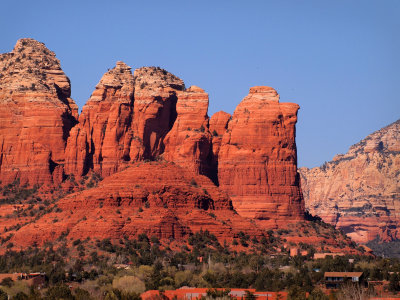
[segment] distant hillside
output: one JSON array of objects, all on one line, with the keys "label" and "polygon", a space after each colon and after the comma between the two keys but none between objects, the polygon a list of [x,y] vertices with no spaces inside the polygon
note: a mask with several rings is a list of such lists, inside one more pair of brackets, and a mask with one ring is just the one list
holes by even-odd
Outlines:
[{"label": "distant hillside", "polygon": [[341,229],[357,242],[365,243],[377,238],[382,241],[400,240],[400,120],[399,120],[369,135],[358,143],[352,146],[346,154],[335,156],[333,160],[313,169],[301,168],[300,171],[306,208],[313,214],[320,216],[324,221],[332,224]]}]

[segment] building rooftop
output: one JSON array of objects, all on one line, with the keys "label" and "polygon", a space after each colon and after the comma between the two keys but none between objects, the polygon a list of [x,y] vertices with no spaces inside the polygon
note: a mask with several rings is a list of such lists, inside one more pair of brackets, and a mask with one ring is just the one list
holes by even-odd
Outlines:
[{"label": "building rooftop", "polygon": [[362,277],[360,276],[364,273],[362,272],[325,272],[324,277]]}]

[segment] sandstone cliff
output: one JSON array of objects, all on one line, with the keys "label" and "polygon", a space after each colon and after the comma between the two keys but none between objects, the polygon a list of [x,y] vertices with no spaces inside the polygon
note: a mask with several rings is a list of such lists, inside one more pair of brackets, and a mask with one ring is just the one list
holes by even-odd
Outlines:
[{"label": "sandstone cliff", "polygon": [[335,156],[333,160],[320,167],[311,169],[301,168],[302,184],[307,209],[313,214],[319,215],[323,220],[332,224],[344,231],[356,241],[365,243],[378,237],[384,241],[400,239],[400,123],[400,119],[392,124],[371,134],[358,143],[352,146],[346,154]]},{"label": "sandstone cliff", "polygon": [[165,150],[163,157],[167,160],[172,161],[191,170],[197,174],[207,174],[209,170],[209,163],[208,159],[211,148],[211,135],[208,129],[208,94],[198,87],[193,86],[188,89],[178,94],[178,100],[176,106],[177,118],[171,130],[167,135],[165,139]]},{"label": "sandstone cliff", "polygon": [[210,167],[210,178],[219,186],[218,177],[218,157],[223,135],[227,132],[228,124],[231,119],[231,115],[223,111],[219,111],[213,115],[210,119],[209,124],[209,130],[212,136],[212,151]]},{"label": "sandstone cliff", "polygon": [[104,177],[108,176],[126,167],[127,163],[145,159],[153,159],[160,155],[164,149],[163,139],[170,129],[176,118],[176,103],[177,99],[176,92],[183,89],[184,85],[182,80],[162,69],[153,67],[138,68],[133,75],[129,66],[122,62],[117,62],[116,67],[110,70],[103,76],[92,95],[83,108],[79,120],[79,124],[72,129],[66,152],[66,173],[78,176],[86,175],[89,171],[93,171]]},{"label": "sandstone cliff", "polygon": [[135,237],[142,233],[162,239],[171,239],[183,241],[192,233],[207,229],[220,240],[231,240],[242,231],[252,236],[261,237],[265,232],[258,228],[248,219],[242,218],[234,212],[231,201],[227,195],[220,190],[205,176],[192,174],[194,173],[173,163],[161,162],[139,162],[124,171],[112,175],[103,180],[98,187],[72,194],[57,202],[57,209],[50,213],[16,231],[10,241],[17,245],[27,246],[36,243],[40,245],[47,241],[55,241],[64,234],[73,239],[79,238],[84,239],[88,237],[101,239],[106,238],[117,239],[125,237]]},{"label": "sandstone cliff", "polygon": [[77,106],[70,97],[70,83],[68,78],[61,69],[60,64],[54,53],[47,49],[45,45],[32,39],[22,39],[17,42],[12,52],[0,55],[0,179],[4,185],[18,179],[22,184],[35,184],[58,185],[63,179],[64,150],[70,129],[76,124],[77,112]]},{"label": "sandstone cliff", "polygon": [[223,136],[218,156],[218,180],[221,188],[229,194],[238,213],[243,216],[260,220],[264,220],[266,225],[273,226],[279,223],[304,219],[304,204],[300,187],[299,176],[297,172],[297,154],[295,140],[295,125],[297,121],[297,113],[299,106],[293,103],[279,103],[279,96],[273,88],[267,87],[252,87],[250,92],[237,107],[228,126],[228,130]]},{"label": "sandstone cliff", "polygon": [[[274,89],[267,87],[253,87],[232,116],[222,111],[208,118],[208,94],[201,88],[194,86],[186,89],[183,80],[158,67],[142,67],[133,71],[122,61],[104,74],[78,118],[76,105],[70,98],[70,85],[55,56],[40,43],[26,38],[18,42],[13,52],[1,56],[1,65],[5,71],[0,79],[0,103],[1,133],[0,179],[4,184],[19,178],[22,183],[51,185],[56,188],[60,183],[72,192],[82,188],[88,175],[105,178],[98,188],[76,193],[60,200],[58,204],[62,212],[46,215],[21,229],[15,236],[16,243],[21,245],[26,237],[32,235],[32,241],[44,242],[66,230],[75,231],[74,235],[98,235],[120,237],[124,234],[135,235],[141,230],[167,238],[184,238],[189,233],[205,227],[220,237],[230,238],[242,229],[257,236],[263,230],[303,220],[304,205],[299,183],[295,138],[298,104],[279,102],[279,96]],[[98,227],[98,213],[104,214],[113,207],[121,207],[120,213],[108,215],[110,222]],[[136,215],[137,210],[146,204],[151,208],[147,213]],[[90,223],[77,219],[89,214],[93,213]],[[127,226],[128,218],[134,219],[134,224]],[[155,164],[137,167],[152,160]],[[43,233],[35,233],[35,228],[43,228]],[[216,217],[206,215],[211,209]],[[121,214],[126,218],[120,223]],[[60,219],[66,222],[53,222]]]},{"label": "sandstone cliff", "polygon": [[[71,194],[41,209],[34,205],[20,205],[17,209],[3,205],[0,214],[0,242],[8,247],[0,247],[0,254],[7,249],[18,249],[34,245],[42,246],[49,242],[56,246],[70,246],[76,239],[93,241],[107,239],[117,243],[123,239],[135,239],[141,234],[158,237],[164,246],[181,246],[186,244],[189,237],[196,232],[207,231],[216,236],[219,242],[232,249],[243,251],[253,251],[261,246],[260,241],[264,240],[263,247],[267,244],[270,252],[280,252],[282,245],[286,248],[300,243],[311,245],[318,251],[357,253],[351,240],[334,230],[332,226],[307,221],[283,224],[278,231],[270,231],[265,228],[263,221],[246,218],[237,214],[234,210],[229,196],[218,188],[206,176],[194,174],[191,170],[169,162],[160,161],[136,162],[125,170],[109,176],[94,187]],[[29,203],[35,203],[34,196]],[[35,210],[40,212],[35,214]]]},{"label": "sandstone cliff", "polygon": [[135,81],[135,87],[134,114],[132,124],[133,130],[142,141],[144,148],[144,154],[146,159],[156,159],[159,155],[163,153],[165,147],[163,141],[166,135],[171,129],[177,117],[176,104],[177,106],[177,93],[185,89],[184,82],[179,78],[163,69],[156,67],[145,67],[137,69],[134,73]]}]

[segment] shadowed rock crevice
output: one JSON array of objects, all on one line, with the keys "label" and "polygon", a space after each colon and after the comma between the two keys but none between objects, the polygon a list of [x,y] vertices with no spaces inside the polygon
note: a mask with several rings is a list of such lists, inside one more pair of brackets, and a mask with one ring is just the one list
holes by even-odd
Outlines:
[{"label": "shadowed rock crevice", "polygon": [[154,160],[155,159],[164,152],[165,146],[163,141],[165,137],[171,129],[177,117],[176,107],[177,99],[177,94],[171,93],[169,97],[165,99],[161,97],[155,97],[155,101],[159,107],[156,113],[154,118],[150,118],[145,121],[144,128],[144,135],[143,139],[144,145],[144,158],[147,159]]},{"label": "shadowed rock crevice", "polygon": [[65,141],[65,145],[66,143],[70,134],[71,129],[78,124],[78,120],[73,116],[70,114],[66,112],[64,113],[63,113],[61,117],[62,117],[63,127],[62,125],[63,133],[63,140]]},{"label": "shadowed rock crevice", "polygon": [[[279,94],[271,87],[253,87],[237,108],[233,116],[223,112],[216,113],[210,119],[208,115],[209,95],[202,89],[194,85],[186,89],[182,79],[158,67],[142,67],[132,72],[131,67],[120,61],[103,75],[78,117],[76,105],[70,97],[70,84],[53,53],[34,40],[17,43],[16,48],[34,57],[38,62],[16,60],[20,52],[3,56],[0,65],[8,70],[0,80],[0,117],[11,121],[1,122],[0,131],[2,139],[0,175],[4,183],[19,177],[22,183],[57,186],[67,177],[81,181],[83,176],[90,175],[105,178],[120,174],[138,164],[152,160],[158,166],[164,166],[164,173],[175,176],[167,170],[184,171],[194,177],[204,175],[212,180],[201,191],[199,182],[179,183],[180,189],[166,189],[165,182],[159,182],[158,190],[132,189],[132,180],[120,178],[131,190],[124,195],[97,194],[90,201],[81,204],[88,207],[100,201],[122,207],[126,202],[146,199],[146,205],[152,208],[161,207],[166,211],[180,207],[190,207],[202,211],[195,217],[202,218],[204,211],[224,209],[232,210],[232,203],[240,216],[265,222],[265,226],[274,227],[289,219],[294,222],[303,219],[304,207],[296,165],[295,125],[297,121],[298,105],[293,103],[279,103]],[[180,225],[171,221],[175,225],[171,228],[172,236],[180,235]],[[146,180],[153,181],[157,178],[156,166],[151,174],[147,172]],[[69,201],[89,201],[79,197],[66,199],[66,208]],[[196,222],[205,223],[192,219],[191,228],[196,228]],[[182,212],[178,219],[190,220]],[[207,191],[210,184],[214,191],[213,195]],[[226,192],[224,197],[218,194],[222,190]],[[131,196],[139,190],[141,195]],[[40,50],[32,53],[31,48]]]},{"label": "shadowed rock crevice", "polygon": [[209,124],[209,130],[212,136],[212,140],[211,149],[207,160],[210,161],[210,168],[208,177],[219,187],[218,172],[218,157],[223,135],[225,134],[228,128],[228,124],[232,117],[231,115],[223,111],[219,111],[213,115],[210,119]]}]

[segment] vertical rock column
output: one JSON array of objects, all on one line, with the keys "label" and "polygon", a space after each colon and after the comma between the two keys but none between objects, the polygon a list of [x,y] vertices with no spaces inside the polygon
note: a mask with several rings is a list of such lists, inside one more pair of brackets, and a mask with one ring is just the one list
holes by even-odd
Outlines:
[{"label": "vertical rock column", "polygon": [[210,177],[216,185],[219,185],[218,180],[218,158],[219,152],[221,145],[223,136],[226,132],[228,127],[229,122],[231,119],[231,115],[223,111],[219,111],[213,115],[210,119],[209,125],[209,129],[212,136],[212,153]]},{"label": "vertical rock column", "polygon": [[44,44],[32,39],[21,39],[16,44],[12,52],[0,55],[0,181],[4,184],[12,182],[18,178],[21,184],[58,185],[64,178],[64,151],[71,127],[75,125],[78,112],[77,106],[70,97],[70,81],[61,69],[60,64],[54,53],[47,49]]},{"label": "vertical rock column", "polygon": [[133,130],[139,141],[143,144],[144,158],[149,159],[157,159],[160,154],[164,151],[164,138],[173,126],[177,116],[176,108],[177,102],[177,94],[185,88],[184,83],[181,79],[165,70],[158,67],[143,67],[135,70],[134,74],[135,80],[135,99],[134,116],[132,124]]},{"label": "vertical rock column", "polygon": [[105,177],[121,170],[133,162],[145,159],[156,159],[164,150],[163,139],[172,127],[176,118],[176,112],[177,92],[184,90],[184,84],[182,80],[170,73],[160,68],[154,67],[145,67],[137,69],[132,76],[131,68],[122,62],[117,62],[116,67],[105,73],[88,101],[85,105],[79,118],[79,124],[72,129],[66,151],[66,167],[67,173],[80,177],[91,171]]},{"label": "vertical rock column", "polygon": [[129,159],[131,139],[132,139],[131,125],[133,109],[134,80],[131,72],[131,68],[122,62],[117,62],[116,67],[105,73],[87,103],[85,104],[79,117],[79,124],[72,129],[65,154],[66,158],[66,169],[67,173],[79,176],[85,175],[91,169],[104,177],[114,173],[120,168],[123,161]]},{"label": "vertical rock column", "polygon": [[192,171],[197,174],[207,174],[210,168],[209,155],[211,148],[211,135],[208,129],[208,95],[203,89],[193,86],[186,90],[178,93],[178,100],[176,105],[177,117],[173,127],[164,140],[165,146],[165,151],[163,155],[166,160],[174,162]]},{"label": "vertical rock column", "polygon": [[220,187],[230,195],[234,207],[240,215],[270,222],[264,222],[272,226],[279,224],[302,219],[304,212],[304,203],[300,187],[299,176],[297,172],[297,156],[295,140],[295,125],[297,121],[297,113],[299,106],[293,103],[279,103],[279,96],[273,88],[267,87],[252,87],[250,92],[237,107],[229,124],[227,132],[224,134],[218,155],[218,178]]}]

